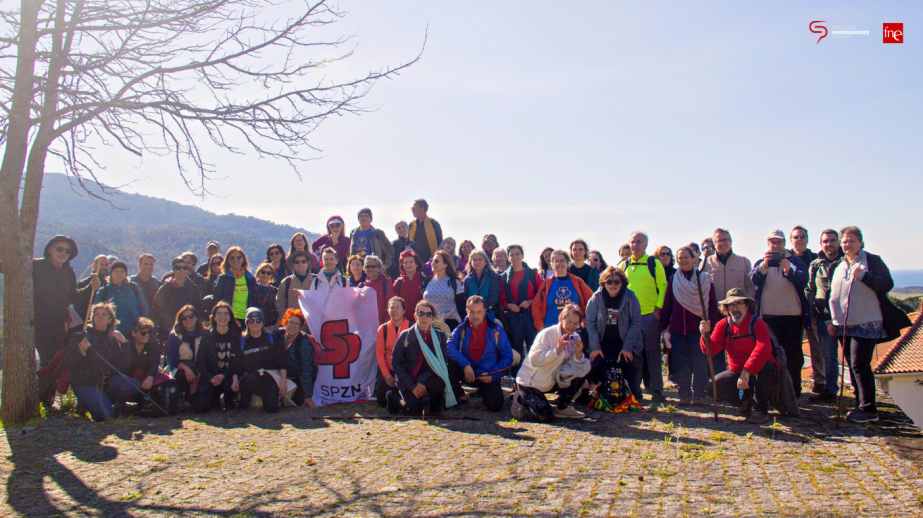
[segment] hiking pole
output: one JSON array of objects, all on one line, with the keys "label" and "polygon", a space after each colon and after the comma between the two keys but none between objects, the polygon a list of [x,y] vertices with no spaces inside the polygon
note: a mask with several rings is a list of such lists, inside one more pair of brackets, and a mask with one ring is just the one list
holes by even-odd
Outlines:
[{"label": "hiking pole", "polygon": [[[93,300],[96,294],[97,289],[92,289],[86,313],[84,322],[83,331],[86,332],[91,314],[93,305]],[[94,277],[98,278],[98,274],[95,272],[91,274],[91,279]]]},{"label": "hiking pole", "polygon": [[[138,386],[136,386],[132,383],[128,383],[134,388],[146,399],[150,402],[162,412],[164,416],[168,416],[170,414],[165,410],[147,394]],[[119,375],[127,379],[132,379],[112,364],[101,354],[94,348],[93,351],[103,362]]]},{"label": "hiking pole", "polygon": [[[712,383],[714,420],[718,422],[717,392],[715,378],[714,367],[710,350],[710,332],[702,336],[702,338],[706,346],[706,353],[709,373]],[[702,290],[701,280],[698,272],[694,272],[697,286],[702,314],[702,318],[706,321],[708,316],[704,301]]]},{"label": "hiking pole", "polygon": [[851,296],[851,292],[855,278],[855,276],[851,277],[847,293],[847,298],[845,306],[845,312],[843,326],[843,337],[841,342],[840,361],[840,384],[837,402],[837,408],[835,422],[836,429],[839,429],[841,410],[841,404],[844,391],[845,365],[846,331],[846,326],[848,321],[849,309],[849,304]]}]

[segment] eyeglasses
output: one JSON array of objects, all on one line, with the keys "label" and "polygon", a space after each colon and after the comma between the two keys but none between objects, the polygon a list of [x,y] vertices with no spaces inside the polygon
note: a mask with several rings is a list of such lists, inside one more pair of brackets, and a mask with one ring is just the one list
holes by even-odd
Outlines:
[{"label": "eyeglasses", "polygon": [[184,271],[189,269],[188,267],[184,266],[174,266],[173,269],[175,271]]},{"label": "eyeglasses", "polygon": [[59,253],[68,253],[68,255],[71,251],[71,249],[70,248],[66,248],[61,246],[58,246],[54,249]]},{"label": "eyeglasses", "polygon": [[295,265],[304,265],[308,264],[308,261],[306,260],[297,260],[293,261],[294,266]]},{"label": "eyeglasses", "polygon": [[662,252],[658,255],[661,257],[671,257],[672,255],[672,253],[670,252]]},{"label": "eyeglasses", "polygon": [[223,260],[219,260],[221,261],[212,261],[210,264],[212,267],[219,266],[223,263]]},{"label": "eyeglasses", "polygon": [[151,334],[152,330],[150,329],[145,329],[147,330],[142,330],[138,331],[138,334],[141,336],[147,336]]},{"label": "eyeglasses", "polygon": [[262,270],[257,273],[260,275],[266,275],[271,276],[275,273],[274,272],[267,270]]},{"label": "eyeglasses", "polygon": [[732,241],[728,238],[724,238],[716,240],[716,243],[724,243]]},{"label": "eyeglasses", "polygon": [[417,311],[415,315],[419,318],[434,318],[434,313],[432,312]]},{"label": "eyeglasses", "polygon": [[797,240],[802,240],[807,239],[807,236],[805,235],[794,235],[793,234],[792,239]]},{"label": "eyeglasses", "polygon": [[219,312],[215,313],[215,318],[222,317],[230,317],[230,313],[225,311],[221,311],[223,312]]},{"label": "eyeglasses", "polygon": [[621,280],[609,280],[604,283],[604,284],[608,286],[619,286],[623,283],[622,282]]},{"label": "eyeglasses", "polygon": [[279,256],[283,254],[279,251],[277,250],[273,250],[269,252],[269,256]]},{"label": "eyeglasses", "polygon": [[367,269],[378,269],[382,267],[380,265],[372,264],[371,264],[364,267]]},{"label": "eyeglasses", "polygon": [[715,250],[715,247],[711,246],[707,246],[703,247],[703,250],[707,251],[711,251]]},{"label": "eyeglasses", "polygon": [[181,317],[181,320],[184,321],[188,321],[195,320],[197,319],[196,315],[192,314],[188,314],[190,315],[185,315]]},{"label": "eyeglasses", "polygon": [[259,318],[249,318],[251,319],[247,319],[246,323],[249,324],[262,324],[263,322],[263,320]]}]

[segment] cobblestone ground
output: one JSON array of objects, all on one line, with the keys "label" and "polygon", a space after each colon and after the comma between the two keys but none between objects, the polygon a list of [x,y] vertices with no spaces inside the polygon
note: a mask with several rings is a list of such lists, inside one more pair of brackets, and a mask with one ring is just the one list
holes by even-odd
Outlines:
[{"label": "cobblestone ground", "polygon": [[521,423],[510,419],[509,402],[501,415],[485,413],[476,398],[468,408],[446,414],[478,418],[450,420],[329,419],[321,416],[385,415],[375,404],[342,405],[320,409],[286,409],[272,417],[259,411],[145,420],[130,418],[99,424],[76,418],[52,417],[40,426],[6,430],[3,445],[1,515],[200,516],[256,516],[297,515],[322,516],[634,516],[727,515],[750,516],[906,516],[923,514],[923,479],[918,465],[894,453],[884,442],[896,435],[918,436],[895,407],[885,407],[883,426],[862,426],[843,421],[840,431],[833,428],[833,406],[802,405],[805,416],[752,426],[735,416],[723,416],[716,424],[708,407],[615,415],[592,412],[587,420],[546,424]]}]

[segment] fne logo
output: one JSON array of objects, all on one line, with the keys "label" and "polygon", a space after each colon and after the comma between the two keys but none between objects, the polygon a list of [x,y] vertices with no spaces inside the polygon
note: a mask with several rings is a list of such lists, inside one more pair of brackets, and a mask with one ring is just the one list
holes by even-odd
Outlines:
[{"label": "fne logo", "polygon": [[903,23],[883,23],[883,43],[904,43]]},{"label": "fne logo", "polygon": [[[813,24],[826,23],[823,21],[812,21],[809,25],[810,32],[817,34],[822,34],[818,39],[816,44],[819,44],[820,40],[827,36],[827,30],[825,26],[817,25]],[[817,30],[815,29],[823,29],[821,30]]]}]

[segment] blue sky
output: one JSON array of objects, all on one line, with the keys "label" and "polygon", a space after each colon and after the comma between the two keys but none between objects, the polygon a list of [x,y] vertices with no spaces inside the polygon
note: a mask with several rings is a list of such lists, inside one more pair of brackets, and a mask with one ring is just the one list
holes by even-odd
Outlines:
[{"label": "blue sky", "polygon": [[[657,2],[584,2],[574,5],[538,1],[478,2],[364,1],[340,2],[349,13],[336,27],[344,33],[355,33],[356,55],[328,72],[346,76],[410,59],[419,51],[428,23],[428,43],[421,61],[396,79],[379,83],[366,101],[376,112],[326,121],[313,137],[322,158],[304,167],[302,182],[283,164],[250,157],[212,157],[226,179],[209,186],[216,196],[201,201],[186,191],[170,161],[112,154],[110,168],[99,177],[114,184],[142,177],[130,190],[216,211],[245,214],[320,230],[330,215],[340,213],[351,227],[361,206],[372,207],[376,224],[393,236],[393,223],[410,217],[411,200],[424,196],[448,235],[477,242],[487,231],[497,234],[501,244],[521,243],[531,264],[543,246],[563,247],[580,235],[611,260],[633,229],[646,229],[654,246],[699,241],[719,225],[731,229],[737,251],[753,258],[762,254],[769,229],[806,225],[815,250],[822,228],[856,224],[864,230],[868,250],[881,254],[893,269],[923,268],[923,244],[911,223],[920,221],[923,106],[923,6],[917,2]],[[870,35],[818,40],[807,28],[813,19],[870,31]],[[882,22],[904,22],[907,43],[887,45],[881,42]]]}]

